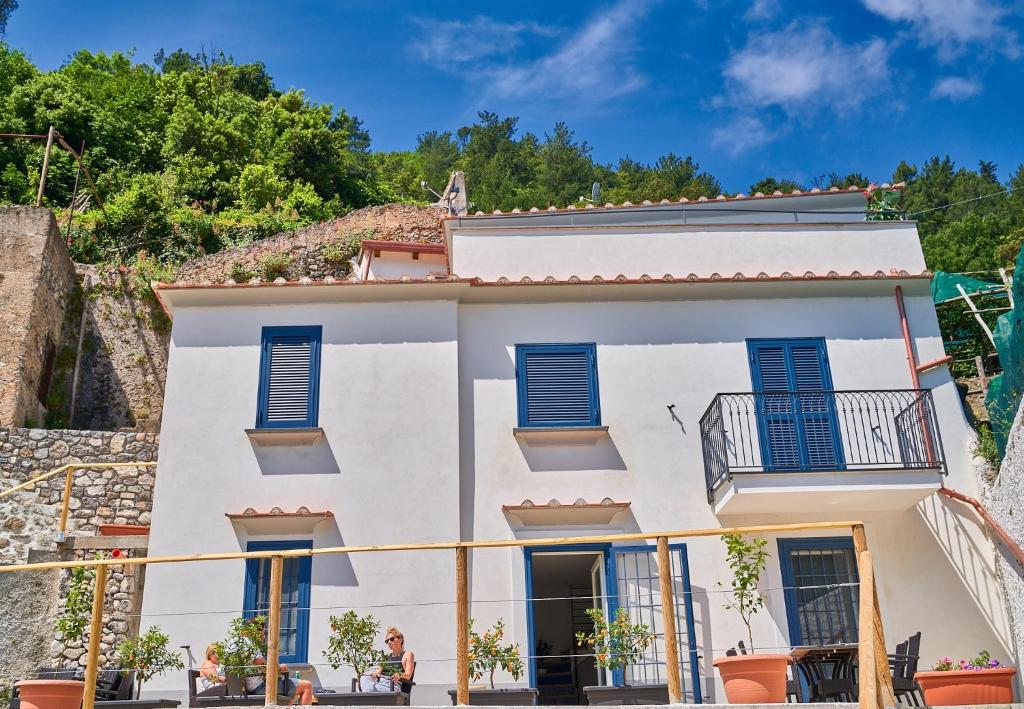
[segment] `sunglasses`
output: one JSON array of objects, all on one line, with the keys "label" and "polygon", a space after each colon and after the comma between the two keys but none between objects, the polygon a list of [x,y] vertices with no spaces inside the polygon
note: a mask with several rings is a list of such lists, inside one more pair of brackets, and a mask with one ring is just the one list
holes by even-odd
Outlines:
[{"label": "sunglasses", "polygon": [[396,640],[400,640],[401,638],[397,636],[393,636],[386,638],[386,642],[389,643]]}]

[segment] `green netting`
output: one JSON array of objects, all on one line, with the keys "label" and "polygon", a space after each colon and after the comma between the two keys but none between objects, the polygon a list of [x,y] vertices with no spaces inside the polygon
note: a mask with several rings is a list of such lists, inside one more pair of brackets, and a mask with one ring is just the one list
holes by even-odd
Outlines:
[{"label": "green netting", "polygon": [[[999,316],[993,334],[1003,372],[990,381],[985,403],[989,414],[992,429],[1001,457],[1005,451],[1006,442],[1024,391],[1024,313],[1015,309]],[[1014,302],[1024,302],[1024,278],[1015,278],[1013,284]],[[1015,272],[1024,274],[1024,247],[1017,256]]]},{"label": "green netting", "polygon": [[968,295],[995,293],[1005,293],[1004,286],[995,283],[987,282],[961,275],[936,270],[931,283],[931,289],[934,303],[940,304],[961,298],[961,294],[956,286],[960,284]]}]

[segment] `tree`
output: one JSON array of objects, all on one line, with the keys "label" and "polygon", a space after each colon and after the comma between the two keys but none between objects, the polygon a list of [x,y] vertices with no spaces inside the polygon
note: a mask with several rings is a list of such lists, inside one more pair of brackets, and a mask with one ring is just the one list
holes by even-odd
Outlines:
[{"label": "tree", "polygon": [[7,23],[11,14],[18,8],[18,0],[0,0],[0,38],[5,34]]},{"label": "tree", "polygon": [[328,647],[322,654],[335,671],[343,665],[352,666],[357,681],[356,685],[359,689],[359,678],[373,667],[379,656],[373,649],[382,624],[371,615],[361,617],[354,611],[348,611],[341,616],[331,616],[329,620],[331,633],[328,637]]},{"label": "tree", "polygon": [[759,192],[765,195],[771,195],[778,191],[785,193],[803,189],[799,184],[794,181],[784,179],[780,181],[772,177],[767,177],[749,186],[749,194],[753,195]]},{"label": "tree", "polygon": [[732,600],[725,605],[726,609],[736,610],[747,629],[750,652],[754,651],[751,622],[753,617],[764,605],[764,596],[758,588],[760,577],[766,566],[769,555],[766,549],[767,539],[757,537],[748,541],[738,534],[722,534],[722,540],[726,544],[727,562],[734,575],[731,584]]},{"label": "tree", "polygon": [[116,652],[121,664],[122,674],[126,676],[134,669],[137,684],[135,695],[136,700],[140,697],[143,683],[172,669],[183,669],[184,665],[179,652],[168,650],[169,637],[156,626],[152,626],[144,633],[135,638],[124,640],[118,645]]}]

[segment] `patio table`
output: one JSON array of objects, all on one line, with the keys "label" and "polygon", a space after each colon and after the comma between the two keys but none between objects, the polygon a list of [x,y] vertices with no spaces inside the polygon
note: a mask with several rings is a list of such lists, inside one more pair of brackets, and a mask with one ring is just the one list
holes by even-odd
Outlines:
[{"label": "patio table", "polygon": [[858,645],[854,643],[837,644],[794,647],[790,654],[799,670],[801,683],[809,689],[807,695],[810,702],[826,701],[830,699],[853,701],[857,700],[857,690],[855,680],[855,671]]}]

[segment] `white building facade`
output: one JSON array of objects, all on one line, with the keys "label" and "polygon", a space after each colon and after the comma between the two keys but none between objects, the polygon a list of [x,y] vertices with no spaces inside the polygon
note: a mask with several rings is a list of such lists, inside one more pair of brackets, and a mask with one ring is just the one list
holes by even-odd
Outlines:
[{"label": "white building facade", "polygon": [[[156,292],[174,317],[149,555],[563,537],[797,522],[863,520],[872,550],[888,647],[921,630],[921,663],[985,649],[1014,664],[1017,658],[994,569],[994,548],[971,513],[935,493],[942,486],[978,497],[969,426],[947,366],[917,367],[945,356],[916,228],[906,221],[864,221],[865,196],[854,192],[458,217],[445,220],[446,250],[365,249],[353,281],[159,286]],[[527,682],[541,690],[541,703],[573,702],[581,685],[607,682],[573,641],[587,607],[621,608],[658,631],[661,621],[653,546],[567,544],[562,547],[480,549],[470,555],[471,614],[480,628],[501,619],[527,659]],[[454,553],[449,550],[316,556],[287,562],[282,647],[287,662],[311,664],[322,685],[347,690],[350,672],[324,664],[329,617],[351,609],[401,628],[418,660],[414,704],[444,704],[455,681]],[[753,630],[758,650],[856,641],[857,577],[850,534],[831,531],[768,536],[771,559],[761,582],[766,601]],[[231,617],[258,612],[265,600],[266,562],[219,561],[149,567],[142,618],[195,650],[223,637]],[[713,536],[672,546],[686,702],[725,701],[711,662],[747,635],[735,612],[724,608],[731,579],[722,541]],[[633,684],[665,681],[660,639],[628,677]],[[146,687],[165,696],[185,688],[183,676],[166,675]],[[904,321],[915,359],[908,363]]]}]

